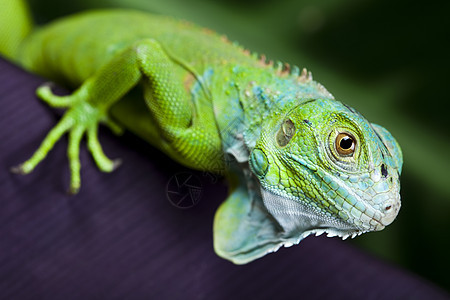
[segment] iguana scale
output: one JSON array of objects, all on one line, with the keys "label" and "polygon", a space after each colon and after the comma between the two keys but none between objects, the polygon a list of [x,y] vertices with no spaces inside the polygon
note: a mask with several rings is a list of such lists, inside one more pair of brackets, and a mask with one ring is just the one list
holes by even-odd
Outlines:
[{"label": "iguana scale", "polygon": [[[216,213],[214,224],[214,247],[217,254],[237,264],[247,263],[281,247],[296,244],[310,234],[338,235],[344,238],[382,229],[394,220],[400,208],[399,179],[402,166],[402,154],[399,146],[387,129],[369,122],[358,112],[337,100],[304,69],[278,63],[274,64],[215,33],[187,22],[130,10],[102,10],[82,13],[60,19],[38,29],[32,29],[23,1],[3,0],[3,13],[12,15],[0,37],[0,53],[28,70],[75,89],[69,96],[55,96],[48,84],[37,88],[37,95],[51,106],[67,109],[61,120],[49,133],[31,158],[13,169],[19,173],[30,173],[65,132],[69,134],[68,153],[71,175],[70,191],[77,193],[80,187],[79,145],[83,136],[87,137],[88,147],[100,170],[110,173],[118,164],[105,156],[97,137],[98,124],[103,122],[116,132],[129,130],[161,150],[179,163],[196,169],[223,174],[229,182],[229,196]],[[138,99],[126,96],[134,87],[143,91]]]}]

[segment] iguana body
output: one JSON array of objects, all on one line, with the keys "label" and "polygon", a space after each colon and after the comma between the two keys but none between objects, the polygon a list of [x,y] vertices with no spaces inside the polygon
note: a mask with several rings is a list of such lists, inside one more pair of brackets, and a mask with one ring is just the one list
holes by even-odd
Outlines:
[{"label": "iguana body", "polygon": [[[179,162],[193,168],[224,174],[230,183],[230,195],[217,212],[214,225],[214,247],[219,255],[236,263],[245,263],[277,250],[281,246],[297,243],[310,233],[346,236],[382,229],[393,221],[400,207],[399,178],[402,162],[401,151],[393,137],[384,128],[369,123],[357,112],[337,101],[305,71],[300,74],[297,68],[275,66],[212,32],[185,22],[133,11],[113,10],[88,12],[65,18],[35,31],[17,44],[15,53],[0,47],[2,52],[29,70],[76,89],[70,96],[56,97],[47,85],[37,89],[38,96],[54,107],[64,107],[68,109],[61,121],[51,131],[33,156],[14,170],[21,173],[30,173],[64,133],[69,132],[68,154],[71,172],[71,190],[76,193],[80,186],[79,143],[85,134],[89,148],[100,170],[112,171],[117,164],[105,156],[97,139],[97,125],[102,121],[116,131],[130,130],[160,149]],[[126,95],[134,86],[143,91],[138,98]]]}]

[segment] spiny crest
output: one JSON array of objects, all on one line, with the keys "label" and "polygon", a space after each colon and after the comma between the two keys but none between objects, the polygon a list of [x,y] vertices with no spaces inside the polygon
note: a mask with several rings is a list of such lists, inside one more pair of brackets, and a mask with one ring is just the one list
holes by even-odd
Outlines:
[{"label": "spiny crest", "polygon": [[[289,76],[296,80],[299,83],[307,83],[313,81],[313,77],[311,72],[304,68],[300,71],[299,67],[295,65],[291,65],[287,63],[283,63],[279,61],[268,60],[264,54],[259,54],[251,51],[245,48],[236,42],[232,42],[232,44],[241,49],[242,52],[246,55],[248,55],[259,62],[262,66],[274,69],[278,76]],[[334,96],[320,83],[316,82],[316,87],[322,94],[331,99],[334,99]],[[230,42],[225,35],[221,35],[221,39],[225,42],[231,43]]]},{"label": "spiny crest", "polygon": [[312,73],[303,68],[301,72],[298,66],[285,63],[278,61],[274,64],[272,60],[267,61],[265,55],[259,55],[259,59],[257,54],[255,53],[252,55],[256,57],[263,66],[273,67],[276,72],[277,76],[290,76],[296,79],[298,82],[303,83],[309,82],[313,80]]},{"label": "spiny crest", "polygon": [[245,48],[240,44],[236,41],[233,41],[229,40],[227,36],[223,34],[220,36],[221,41],[228,44],[232,44],[235,48],[236,47],[246,55],[249,56],[256,58],[254,55],[256,53],[253,53],[249,50]]},{"label": "spiny crest", "polygon": [[299,81],[297,82],[308,82],[313,80],[312,73],[305,68],[303,68],[301,73],[297,80]]},{"label": "spiny crest", "polygon": [[317,82],[316,83],[317,85],[317,89],[328,98],[331,99],[335,99],[333,95],[321,84]]},{"label": "spiny crest", "polygon": [[[258,59],[258,54],[254,53],[252,54],[262,65],[267,67],[274,68],[278,76],[290,76],[294,79],[299,83],[307,83],[313,81],[312,73],[305,68],[304,67],[300,73],[300,69],[296,65],[292,65],[278,61],[274,64],[272,60],[267,61],[265,55],[260,55]],[[322,94],[331,99],[334,99],[334,96],[320,83],[316,82],[316,87]]]},{"label": "spiny crest", "polygon": [[221,38],[222,42],[229,44],[233,43],[228,39],[229,38],[225,35],[224,34],[220,35],[220,40]]},{"label": "spiny crest", "polygon": [[[226,35],[220,35],[220,39],[225,43],[230,43],[234,46],[240,49],[244,54],[252,57],[253,59],[258,60],[261,65],[265,67],[273,68],[278,76],[290,76],[296,79],[300,83],[305,83],[309,82],[313,80],[312,73],[303,68],[301,72],[297,66],[286,63],[282,64],[279,60],[274,64],[274,60],[267,60],[266,56],[262,53],[261,55],[256,52],[252,52],[241,45],[236,41],[231,42]],[[206,30],[207,33],[211,32],[210,30]]]}]

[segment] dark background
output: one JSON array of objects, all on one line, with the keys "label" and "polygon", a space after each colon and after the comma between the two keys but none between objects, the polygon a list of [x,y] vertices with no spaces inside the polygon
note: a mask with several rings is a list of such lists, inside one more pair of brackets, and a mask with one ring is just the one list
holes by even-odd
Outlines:
[{"label": "dark background", "polygon": [[[311,1],[266,0],[250,1],[167,0],[163,1],[111,0],[66,2],[43,0],[30,2],[37,22],[44,23],[59,16],[94,7],[131,7],[186,19],[228,35],[231,40],[236,40],[249,49],[266,54],[267,58],[288,62],[312,70],[315,79],[323,84],[340,100],[356,108],[370,120],[389,129],[398,140],[404,153],[404,167],[402,177],[402,208],[396,221],[382,232],[367,234],[349,242],[387,261],[416,273],[448,290],[450,289],[450,268],[448,234],[450,227],[450,151],[448,105],[449,101],[447,80],[450,64],[447,54],[449,50],[449,28],[448,14],[450,6],[449,2],[395,1]],[[57,181],[56,188],[61,189],[62,183]]]}]

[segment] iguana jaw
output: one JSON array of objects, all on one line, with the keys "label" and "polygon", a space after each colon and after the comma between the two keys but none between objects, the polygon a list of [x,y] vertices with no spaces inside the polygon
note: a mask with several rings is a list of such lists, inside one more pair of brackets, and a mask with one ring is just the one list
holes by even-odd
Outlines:
[{"label": "iguana jaw", "polygon": [[297,244],[304,238],[309,235],[314,234],[317,236],[326,233],[328,237],[332,237],[337,236],[343,239],[350,237],[355,237],[369,231],[381,230],[394,219],[390,216],[384,217],[379,220],[374,219],[377,223],[376,227],[370,228],[360,227],[332,216],[327,215],[318,211],[304,202],[279,195],[265,188],[261,188],[261,192],[264,204],[269,213],[274,217],[283,230],[280,234],[280,241],[286,246]]}]

